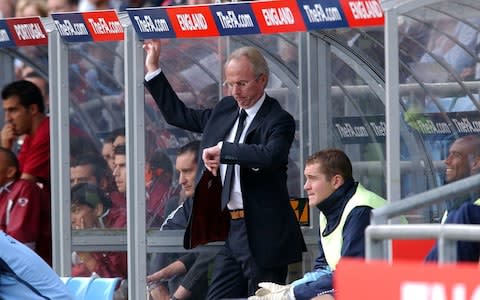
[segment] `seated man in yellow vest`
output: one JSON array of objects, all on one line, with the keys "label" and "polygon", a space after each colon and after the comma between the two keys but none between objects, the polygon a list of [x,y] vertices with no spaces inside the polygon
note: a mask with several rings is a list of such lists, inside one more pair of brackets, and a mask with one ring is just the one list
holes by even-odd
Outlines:
[{"label": "seated man in yellow vest", "polygon": [[304,173],[306,181],[304,187],[308,195],[310,207],[316,206],[320,211],[320,227],[319,254],[316,259],[313,271],[307,273],[300,279],[287,286],[283,286],[268,282],[260,283],[261,288],[257,290],[256,295],[249,298],[253,300],[284,299],[308,300],[317,297],[321,299],[332,299],[334,292],[332,278],[337,264],[342,257],[364,257],[365,253],[364,231],[370,223],[370,210],[385,205],[386,201],[376,194],[366,189],[352,178],[352,163],[343,151],[336,149],[327,149],[314,154],[307,159]]}]

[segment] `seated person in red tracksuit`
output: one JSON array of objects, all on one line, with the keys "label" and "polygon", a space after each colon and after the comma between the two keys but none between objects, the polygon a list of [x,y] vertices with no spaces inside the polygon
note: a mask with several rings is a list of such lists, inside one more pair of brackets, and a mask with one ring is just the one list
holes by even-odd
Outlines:
[{"label": "seated person in red tracksuit", "polygon": [[[85,229],[94,229],[125,228],[126,224],[126,214],[125,209],[112,207],[112,203],[110,199],[106,197],[102,190],[94,185],[86,183],[81,183],[72,187],[71,196],[71,213],[72,229],[80,230]],[[116,277],[127,278],[127,252],[74,252],[73,259],[72,276],[91,276],[94,272],[101,277]]]}]

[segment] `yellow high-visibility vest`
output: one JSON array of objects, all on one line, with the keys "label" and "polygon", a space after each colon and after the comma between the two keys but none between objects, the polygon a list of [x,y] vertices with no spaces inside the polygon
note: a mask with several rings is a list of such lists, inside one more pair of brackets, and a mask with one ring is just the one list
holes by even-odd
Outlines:
[{"label": "yellow high-visibility vest", "polygon": [[[344,226],[348,216],[355,207],[362,206],[367,206],[373,208],[381,207],[387,203],[385,199],[374,193],[366,189],[360,184],[358,184],[356,191],[345,207],[338,225],[331,233],[326,236],[320,235],[323,251],[327,262],[331,269],[334,270],[341,257],[341,251],[343,243],[343,237],[342,235]],[[327,225],[327,218],[320,211],[320,234],[324,231]]]}]

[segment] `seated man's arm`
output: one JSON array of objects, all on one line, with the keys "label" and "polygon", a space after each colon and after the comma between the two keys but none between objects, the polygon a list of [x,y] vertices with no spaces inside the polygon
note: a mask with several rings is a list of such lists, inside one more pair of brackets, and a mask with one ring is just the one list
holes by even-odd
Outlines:
[{"label": "seated man's arm", "polygon": [[372,208],[368,207],[358,207],[353,209],[347,218],[344,228],[343,233],[343,243],[341,253],[341,257],[365,257],[365,231],[366,227],[370,224],[370,217]]},{"label": "seated man's arm", "polygon": [[[195,256],[193,263],[188,267],[188,271],[177,290],[175,291],[174,296],[178,299],[188,299],[192,293],[192,291],[197,291],[203,289],[207,289],[208,284],[207,283],[208,269],[209,265],[214,259],[218,251],[210,251],[208,252],[202,252]],[[181,260],[184,259],[187,266],[187,262],[185,261],[186,255],[179,259]]]},{"label": "seated man's arm", "polygon": [[168,279],[176,275],[180,275],[184,274],[187,270],[185,266],[182,261],[178,260],[176,260],[167,266],[158,271],[151,275],[147,276],[147,282],[151,282],[156,281]]}]

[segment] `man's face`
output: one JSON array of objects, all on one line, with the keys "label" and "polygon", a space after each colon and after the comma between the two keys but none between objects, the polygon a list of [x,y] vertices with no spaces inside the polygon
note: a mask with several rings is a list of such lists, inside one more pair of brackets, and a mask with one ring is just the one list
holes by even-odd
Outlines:
[{"label": "man's face", "polygon": [[70,168],[71,180],[71,186],[73,186],[79,183],[89,183],[94,185],[98,185],[97,179],[96,178],[93,173],[93,169],[91,165],[79,165]]},{"label": "man's face", "polygon": [[91,208],[90,206],[83,204],[72,204],[71,209],[71,221],[73,229],[85,229],[97,227],[98,220],[97,211],[99,210],[97,205],[97,209]]},{"label": "man's face", "polygon": [[306,166],[304,171],[304,175],[306,180],[305,183],[304,188],[307,193],[309,201],[309,206],[313,207],[321,203],[327,198],[336,190],[333,179],[328,180],[326,175],[320,172],[321,168],[321,163],[314,163]]},{"label": "man's face", "polygon": [[240,108],[251,108],[260,98],[263,95],[266,82],[266,75],[260,75],[257,79],[254,73],[252,64],[250,62],[246,57],[243,56],[236,59],[232,59],[225,68],[225,82],[228,88],[229,94],[233,96]]},{"label": "man's face", "polygon": [[445,160],[444,163],[446,167],[445,172],[445,179],[446,183],[450,183],[470,176],[473,163],[473,147],[468,143],[470,142],[460,139],[454,142],[450,147],[448,156]]},{"label": "man's face", "polygon": [[115,157],[113,149],[113,143],[104,143],[102,147],[102,151],[101,152],[104,159],[105,159],[109,166],[112,171],[114,170],[115,164]]},{"label": "man's face", "polygon": [[195,189],[195,179],[197,168],[197,163],[195,160],[195,155],[191,152],[187,152],[177,156],[176,161],[175,167],[179,175],[179,182],[181,185],[186,197],[192,197],[194,193]]},{"label": "man's face", "polygon": [[113,173],[113,177],[114,175],[116,185],[119,192],[124,193],[126,192],[126,156],[117,154],[116,156],[115,154],[115,167]]},{"label": "man's face", "polygon": [[32,127],[33,111],[33,105],[29,106],[28,108],[21,105],[20,100],[17,96],[13,96],[3,100],[3,104],[4,116],[5,122],[12,124],[14,129],[15,135],[19,136],[25,134],[31,134]]}]

